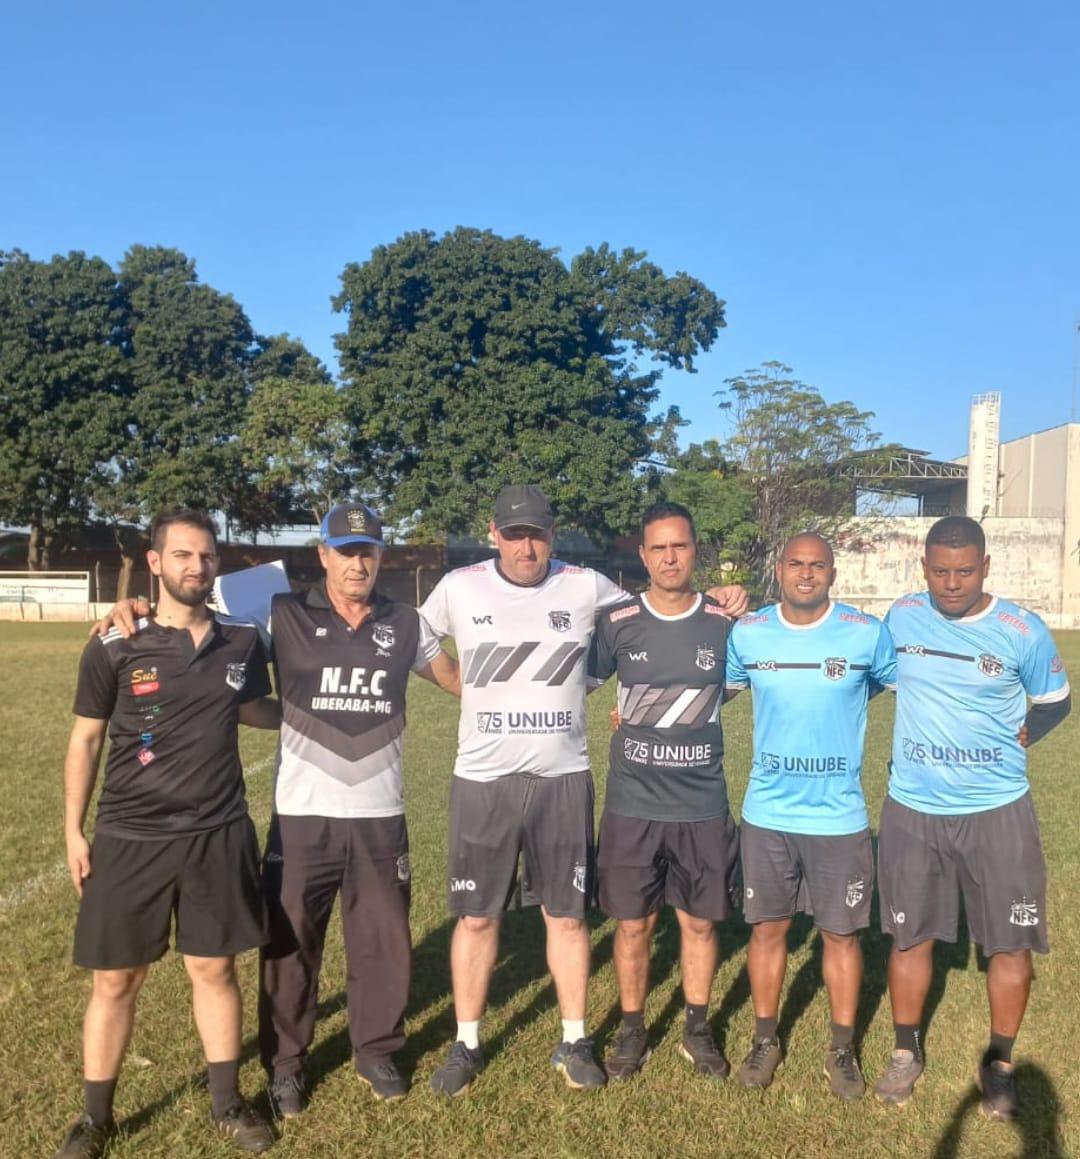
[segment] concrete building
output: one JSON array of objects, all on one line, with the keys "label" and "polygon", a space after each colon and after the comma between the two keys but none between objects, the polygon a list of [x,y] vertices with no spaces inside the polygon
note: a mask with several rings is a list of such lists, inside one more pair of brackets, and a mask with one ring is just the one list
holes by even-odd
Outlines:
[{"label": "concrete building", "polygon": [[863,542],[850,544],[838,551],[836,596],[880,616],[900,594],[925,587],[920,566],[925,534],[936,518],[951,513],[970,515],[983,523],[991,561],[988,589],[1038,612],[1052,628],[1080,628],[1080,423],[1069,423],[1000,444],[998,436],[1001,396],[995,393],[976,395],[972,400],[968,455],[949,463],[935,462],[910,451],[908,464],[898,463],[890,478],[858,479],[861,486],[917,497],[919,515],[870,521],[870,533]]}]

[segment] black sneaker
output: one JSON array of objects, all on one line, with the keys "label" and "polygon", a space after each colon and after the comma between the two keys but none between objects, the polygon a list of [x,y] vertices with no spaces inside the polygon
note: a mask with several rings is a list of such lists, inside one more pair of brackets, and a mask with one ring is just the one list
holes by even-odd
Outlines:
[{"label": "black sneaker", "polygon": [[829,1082],[830,1091],[844,1100],[858,1100],[865,1094],[865,1082],[858,1065],[852,1045],[829,1049],[826,1055],[824,1073]]},{"label": "black sneaker", "polygon": [[782,1056],[779,1041],[774,1037],[756,1039],[738,1071],[738,1081],[745,1087],[763,1089],[771,1084],[774,1074],[781,1061]]},{"label": "black sneaker", "polygon": [[705,1025],[698,1030],[685,1029],[679,1052],[684,1058],[691,1062],[697,1072],[719,1080],[725,1079],[730,1072],[730,1066],[728,1061],[720,1050],[709,1027]]},{"label": "black sneaker", "polygon": [[593,1041],[588,1038],[582,1038],[573,1043],[562,1042],[551,1055],[551,1065],[562,1074],[568,1086],[575,1090],[596,1089],[605,1085],[607,1080],[605,1072],[597,1062],[593,1052]]},{"label": "black sneaker", "polygon": [[1019,1107],[1012,1064],[999,1060],[988,1061],[985,1056],[979,1067],[977,1081],[982,1093],[980,1108],[983,1114],[991,1120],[1010,1121],[1016,1118],[1019,1112]]},{"label": "black sneaker", "polygon": [[437,1093],[452,1097],[456,1097],[467,1092],[474,1078],[480,1073],[484,1066],[484,1058],[481,1048],[469,1049],[462,1041],[456,1041],[451,1046],[445,1062],[432,1076],[430,1082],[432,1089]]},{"label": "black sneaker", "polygon": [[623,1024],[616,1033],[612,1043],[612,1049],[604,1063],[608,1079],[612,1081],[625,1081],[639,1071],[651,1055],[651,1049],[648,1044],[647,1032],[644,1027],[630,1026]]},{"label": "black sneaker", "polygon": [[898,1048],[892,1051],[886,1070],[875,1086],[875,1096],[883,1102],[898,1106],[904,1106],[912,1097],[915,1085],[924,1070],[924,1061],[910,1050]]},{"label": "black sneaker", "polygon": [[382,1101],[389,1101],[404,1098],[408,1092],[408,1082],[398,1069],[392,1059],[387,1058],[379,1062],[356,1060],[356,1069],[359,1080],[368,1086],[376,1099]]},{"label": "black sneaker", "polygon": [[210,1114],[215,1126],[220,1134],[233,1141],[239,1150],[251,1153],[260,1153],[270,1148],[275,1143],[275,1137],[272,1127],[252,1108],[242,1098],[230,1105],[219,1119]]},{"label": "black sneaker", "polygon": [[275,1075],[269,1083],[267,1090],[271,1110],[275,1117],[285,1119],[297,1117],[305,1110],[308,1095],[304,1073],[300,1071],[291,1074]]},{"label": "black sneaker", "polygon": [[116,1132],[115,1120],[110,1120],[105,1123],[97,1123],[85,1111],[82,1116],[73,1124],[60,1148],[56,1151],[54,1159],[97,1159],[104,1154],[109,1141]]}]

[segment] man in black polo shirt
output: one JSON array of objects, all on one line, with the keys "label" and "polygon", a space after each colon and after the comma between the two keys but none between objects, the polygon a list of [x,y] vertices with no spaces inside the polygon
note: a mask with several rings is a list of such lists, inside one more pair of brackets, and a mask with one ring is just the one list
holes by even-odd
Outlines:
[{"label": "man in black polo shirt", "polygon": [[598,843],[599,900],[603,911],[617,921],[613,955],[623,1020],[605,1064],[610,1080],[628,1080],[650,1055],[643,1011],[648,989],[650,944],[662,905],[674,907],[681,934],[681,960],[686,1019],[680,1052],[700,1074],[724,1080],[730,1069],[709,1028],[707,1011],[718,954],[713,922],[728,918],[733,911],[738,850],[738,833],[729,811],[723,764],[723,735],[719,715],[724,686],[726,646],[731,624],[718,602],[692,589],[697,543],[691,512],[677,503],[657,503],[643,514],[641,555],[651,581],[647,592],[602,613],[598,619],[592,665],[597,678],[618,674],[620,724],[611,741],[607,794]]},{"label": "man in black polo shirt", "polygon": [[[241,997],[234,969],[234,956],[265,941],[265,914],[259,886],[257,838],[247,812],[238,747],[238,722],[273,728],[279,715],[276,704],[264,699],[270,691],[266,660],[255,627],[215,617],[204,605],[218,567],[215,527],[206,514],[182,508],[159,515],[151,529],[150,571],[160,578],[161,595],[156,614],[130,639],[115,631],[90,640],[83,652],[74,706],[75,718],[65,762],[65,831],[68,865],[80,902],[75,938],[74,962],[95,972],[84,1024],[85,1110],[57,1153],[58,1159],[90,1159],[103,1153],[115,1128],[112,1107],[118,1073],[133,1027],[136,996],[151,964],[166,952],[175,913],[175,940],[192,983],[194,1017],[208,1063],[213,1122],[244,1151],[259,1152],[273,1145],[273,1130],[240,1098],[237,1081],[241,1049]],[[107,732],[111,743],[92,848],[82,832]]]},{"label": "man in black polo shirt", "polygon": [[319,977],[327,926],[336,897],[340,901],[347,965],[346,997],[355,1068],[359,1077],[379,1100],[404,1097],[408,1085],[391,1057],[404,1043],[403,1025],[411,972],[409,848],[404,811],[402,750],[407,686],[411,671],[460,695],[457,666],[413,607],[390,600],[374,590],[383,548],[382,526],[374,511],[360,504],[335,505],[322,521],[319,554],[326,577],[307,593],[279,595],[272,601],[273,658],[283,713],[274,809],[264,862],[263,882],[271,919],[271,938],[262,955],[260,999],[260,1048],[275,1112],[285,1118],[301,1112],[307,1095],[303,1066],[314,1033]]}]

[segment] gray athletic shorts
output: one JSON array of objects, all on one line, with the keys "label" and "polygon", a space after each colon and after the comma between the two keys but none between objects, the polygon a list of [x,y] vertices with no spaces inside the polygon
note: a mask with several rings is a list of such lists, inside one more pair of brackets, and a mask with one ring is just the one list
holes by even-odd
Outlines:
[{"label": "gray athletic shorts", "polygon": [[915,811],[886,796],[880,820],[878,859],[882,930],[903,950],[931,939],[954,942],[958,934],[959,897],[962,893],[970,935],[987,955],[1028,949],[1048,953],[1046,910],[1046,870],[1038,826],[1030,793],[1003,807],[965,815],[934,815]]},{"label": "gray athletic shorts", "polygon": [[591,772],[585,771],[550,777],[508,774],[491,781],[477,782],[454,776],[451,784],[448,893],[451,914],[496,917],[509,908],[514,895],[519,854],[522,858],[521,905],[542,904],[550,916],[583,917],[595,893],[594,790]]},{"label": "gray athletic shorts", "polygon": [[804,835],[787,833],[758,827],[744,821],[741,826],[741,851],[744,888],[743,914],[748,923],[786,920],[799,911],[813,916],[816,928],[837,934],[848,935],[869,925],[874,878],[873,855],[869,829],[846,835]]},{"label": "gray athletic shorts", "polygon": [[627,817],[605,812],[601,822],[598,856],[599,897],[602,910],[610,917],[623,920],[642,918],[660,909],[666,903],[692,916],[716,921],[728,918],[736,907],[738,895],[738,829],[730,815],[699,821],[653,821]]}]

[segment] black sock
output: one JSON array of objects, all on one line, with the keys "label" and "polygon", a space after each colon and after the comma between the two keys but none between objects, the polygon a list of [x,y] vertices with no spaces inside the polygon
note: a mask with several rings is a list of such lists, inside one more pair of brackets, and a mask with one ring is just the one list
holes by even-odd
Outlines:
[{"label": "black sock", "polygon": [[239,1100],[238,1077],[240,1062],[239,1059],[229,1061],[208,1063],[208,1076],[213,1115],[216,1120],[222,1118],[231,1105]]},{"label": "black sock", "polygon": [[118,1079],[113,1079],[92,1081],[84,1079],[84,1090],[85,1110],[95,1124],[102,1124],[111,1123],[113,1119],[113,1103]]},{"label": "black sock", "polygon": [[894,1022],[895,1049],[910,1051],[917,1059],[922,1060],[921,1031],[918,1025],[899,1024]]},{"label": "black sock", "polygon": [[686,1028],[687,1033],[696,1033],[706,1029],[707,1024],[708,1004],[698,1005],[687,1003],[685,1008]]},{"label": "black sock", "polygon": [[765,1018],[755,1017],[755,1038],[759,1040],[762,1039],[773,1039],[777,1038],[778,1025],[778,1017]]},{"label": "black sock", "polygon": [[1015,1036],[1010,1037],[991,1032],[990,1043],[983,1060],[988,1064],[994,1061],[999,1061],[1011,1064],[1011,1057],[1013,1046],[1015,1042]]},{"label": "black sock", "polygon": [[853,1043],[854,1033],[854,1025],[844,1025],[833,1022],[831,1024],[831,1049],[836,1050],[846,1047],[850,1047]]},{"label": "black sock", "polygon": [[623,1010],[622,1017],[622,1021],[624,1026],[630,1029],[644,1029],[644,1014],[643,1010],[629,1012]]}]

